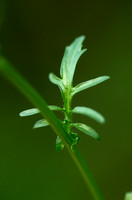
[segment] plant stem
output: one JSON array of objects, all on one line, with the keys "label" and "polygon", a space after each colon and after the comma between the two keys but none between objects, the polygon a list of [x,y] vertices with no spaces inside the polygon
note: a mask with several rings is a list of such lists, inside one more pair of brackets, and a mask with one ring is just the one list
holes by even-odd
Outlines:
[{"label": "plant stem", "polygon": [[64,102],[65,116],[64,123],[65,121],[65,127],[67,131],[67,132],[70,136],[71,130],[71,102],[70,93],[70,89],[69,88],[65,88],[64,94],[65,98],[64,96]]},{"label": "plant stem", "polygon": [[71,156],[79,170],[87,185],[89,189],[94,200],[103,200],[103,198],[99,190],[87,165],[83,157],[76,146],[74,148],[74,153],[71,149],[72,142],[71,139],[65,131],[65,130],[55,115],[48,107],[45,101],[44,100],[32,87],[20,74],[13,69],[12,65],[8,62],[2,57],[0,57],[0,70],[5,77],[16,87],[29,99],[32,104],[40,110],[42,115],[44,116],[51,126],[55,132],[60,138],[64,144]]},{"label": "plant stem", "polygon": [[[71,148],[67,148],[71,156],[79,170],[85,181],[93,196],[95,200],[99,200],[103,199],[101,195],[99,190],[98,189],[90,171],[84,159],[81,154],[76,145],[74,147],[74,151],[75,152],[71,151]],[[65,95],[64,101],[65,115],[65,123],[66,129],[68,134],[71,134],[72,130],[71,129],[71,89],[70,86],[68,90],[68,88],[66,88],[64,93]]]},{"label": "plant stem", "polygon": [[74,153],[70,151],[69,153],[70,153],[73,159],[81,174],[84,179],[86,184],[89,189],[94,200],[102,200],[104,199],[101,193],[100,192],[99,188],[97,187],[96,183],[88,166],[85,160],[77,147],[76,145],[74,148]]}]

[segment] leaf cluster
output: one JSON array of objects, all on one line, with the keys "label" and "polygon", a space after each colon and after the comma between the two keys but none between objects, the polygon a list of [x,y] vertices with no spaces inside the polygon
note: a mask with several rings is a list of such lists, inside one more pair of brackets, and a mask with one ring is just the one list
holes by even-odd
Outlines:
[{"label": "leaf cluster", "polygon": [[[80,36],[74,40],[72,44],[66,47],[65,50],[60,69],[60,78],[55,75],[56,74],[50,73],[49,75],[49,79],[51,82],[59,87],[63,100],[64,104],[62,108],[54,105],[50,105],[48,106],[50,110],[55,111],[59,111],[64,112],[65,117],[63,121],[60,120],[67,133],[71,138],[73,142],[71,148],[73,149],[74,145],[78,144],[79,139],[79,135],[73,131],[73,127],[78,130],[94,138],[99,141],[101,139],[100,138],[97,132],[92,128],[82,123],[73,123],[72,120],[72,113],[84,115],[91,118],[100,123],[104,123],[105,121],[104,117],[99,113],[91,108],[78,106],[72,109],[71,106],[71,102],[75,94],[76,94],[84,90],[94,86],[110,78],[108,77],[110,76],[103,76],[90,80],[81,83],[74,87],[73,84],[73,78],[75,71],[76,66],[78,61],[80,57],[86,50],[87,49],[82,49],[82,44],[85,38],[85,36]],[[20,116],[24,117],[26,116],[30,116],[41,112],[36,108],[32,108],[24,111],[20,113]],[[44,119],[40,119],[42,120],[37,121],[34,126],[33,128],[38,128],[47,126],[50,124]],[[59,137],[60,136],[57,136],[56,143],[56,149],[57,151],[61,150],[64,146],[64,145]]]}]

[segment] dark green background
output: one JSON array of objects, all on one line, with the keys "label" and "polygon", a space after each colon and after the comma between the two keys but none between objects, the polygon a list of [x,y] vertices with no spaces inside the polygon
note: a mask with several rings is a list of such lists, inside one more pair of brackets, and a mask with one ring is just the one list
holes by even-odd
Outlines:
[{"label": "dark green background", "polygon": [[[132,46],[132,1],[122,0],[67,1],[21,0],[0,0],[0,42],[2,46],[2,54],[30,81],[46,100],[48,104],[63,105],[61,97],[58,88],[49,82],[48,77],[48,73],[53,72],[59,76],[59,69],[65,46],[71,43],[75,37],[85,34],[86,38],[83,46],[89,49],[81,58],[78,63],[74,79],[74,84],[103,75],[107,75],[112,76],[110,80],[83,92],[75,96],[73,102],[73,106],[79,105],[91,107],[102,113],[106,118],[107,123],[103,126],[99,125],[85,117],[77,115],[74,116],[74,121],[84,122],[95,128],[100,134],[101,138],[101,142],[99,143],[80,132],[81,139],[78,145],[86,160],[106,200],[122,200],[126,191],[132,190],[132,145],[131,122],[131,100]],[[92,199],[77,169],[66,150],[56,153],[55,147],[56,134],[48,127],[33,131],[32,128],[35,122],[42,117],[36,116],[22,119],[18,115],[19,111],[33,107],[14,87],[1,78],[0,81],[0,200],[62,200],[81,200]]]}]

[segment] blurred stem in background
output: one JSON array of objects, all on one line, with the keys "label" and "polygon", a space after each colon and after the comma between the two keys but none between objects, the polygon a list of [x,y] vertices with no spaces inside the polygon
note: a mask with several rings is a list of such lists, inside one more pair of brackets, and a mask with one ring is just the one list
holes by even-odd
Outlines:
[{"label": "blurred stem in background", "polygon": [[23,77],[17,72],[16,71],[8,61],[2,57],[0,57],[0,71],[14,86],[18,89],[29,99],[32,104],[40,110],[42,115],[44,116],[51,126],[55,132],[61,139],[71,156],[79,170],[86,183],[86,184],[88,187],[94,200],[103,200],[103,198],[98,188],[90,171],[88,167],[86,162],[80,152],[76,145],[74,148],[74,153],[71,149],[72,140],[71,142],[71,140],[66,133],[63,127],[59,121],[56,117],[54,113],[49,109],[45,101]]}]

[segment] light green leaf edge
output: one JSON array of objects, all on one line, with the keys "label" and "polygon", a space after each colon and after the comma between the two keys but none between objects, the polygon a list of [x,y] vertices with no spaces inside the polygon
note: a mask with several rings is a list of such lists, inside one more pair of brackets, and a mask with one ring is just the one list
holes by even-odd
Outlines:
[{"label": "light green leaf edge", "polygon": [[89,80],[79,84],[72,89],[72,96],[77,93],[89,88],[101,83],[109,79],[111,77],[107,76],[103,76],[93,79]]},{"label": "light green leaf edge", "polygon": [[123,200],[132,200],[132,192],[129,192],[125,194],[125,199]]},{"label": "light green leaf edge", "polygon": [[[33,127],[33,129],[44,127],[50,125],[46,119],[40,119],[42,120],[38,120]],[[59,120],[58,120],[62,125],[63,123],[63,121]]]},{"label": "light green leaf edge", "polygon": [[86,36],[81,36],[77,38],[76,38],[71,45],[66,47],[65,50],[63,58],[61,64],[60,71],[60,75],[63,80],[64,85],[67,86],[72,84],[74,74],[76,66],[77,63],[80,57],[86,50],[86,49],[81,50],[83,41],[84,41],[85,37]]},{"label": "light green leaf edge", "polygon": [[41,112],[38,110],[40,109],[34,108],[26,110],[25,110],[19,113],[19,116],[24,117],[34,115]]},{"label": "light green leaf edge", "polygon": [[64,101],[65,97],[64,99],[64,95],[65,87],[64,87],[62,79],[58,78],[55,74],[51,73],[50,72],[49,77],[50,82],[51,82],[59,87],[63,100]]},{"label": "light green leaf edge", "polygon": [[[22,117],[24,117],[34,115],[40,113],[40,110],[36,108],[32,108],[32,109],[25,110],[19,113],[21,114],[18,114]],[[62,110],[64,109],[57,106],[53,105],[49,105],[48,108],[53,111],[58,111],[56,110],[60,111],[64,111]]]},{"label": "light green leaf edge", "polygon": [[90,108],[86,107],[75,107],[72,111],[72,113],[75,113],[84,115],[89,117],[95,120],[100,123],[104,123],[105,121],[105,119],[101,114],[94,110]]},{"label": "light green leaf edge", "polygon": [[38,121],[37,121],[33,127],[33,129],[44,127],[49,125],[50,124],[46,121],[48,120],[42,119]]},{"label": "light green leaf edge", "polygon": [[88,126],[84,124],[80,123],[72,123],[72,127],[73,126],[79,130],[90,136],[99,141],[100,141],[100,139],[99,135],[95,130]]},{"label": "light green leaf edge", "polygon": [[49,79],[52,83],[57,85],[62,88],[62,83],[63,85],[62,79],[61,79],[54,74],[55,73],[50,73],[49,75]]}]

